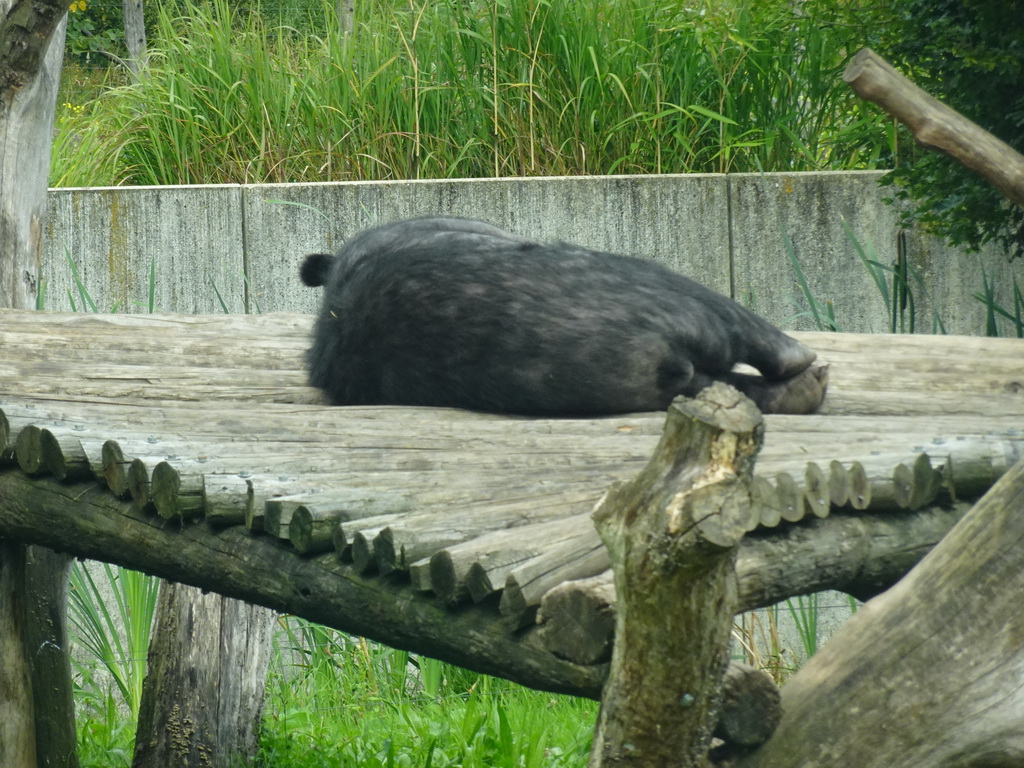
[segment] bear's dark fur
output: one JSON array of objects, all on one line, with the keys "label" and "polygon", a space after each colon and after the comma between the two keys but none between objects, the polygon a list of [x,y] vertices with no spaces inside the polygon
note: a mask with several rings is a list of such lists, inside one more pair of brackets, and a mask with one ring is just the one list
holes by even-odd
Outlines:
[{"label": "bear's dark fur", "polygon": [[[509,414],[582,416],[665,409],[677,394],[692,396],[716,379],[731,383],[749,396],[765,412],[808,413],[819,407],[827,384],[826,368],[812,365],[815,353],[739,304],[653,262],[589,250],[566,243],[535,243],[476,220],[425,216],[363,231],[349,240],[335,256],[312,254],[301,265],[301,278],[306,285],[326,287],[309,354],[310,383],[339,405],[380,404],[447,406]],[[738,362],[755,367],[762,376],[732,372]]]}]

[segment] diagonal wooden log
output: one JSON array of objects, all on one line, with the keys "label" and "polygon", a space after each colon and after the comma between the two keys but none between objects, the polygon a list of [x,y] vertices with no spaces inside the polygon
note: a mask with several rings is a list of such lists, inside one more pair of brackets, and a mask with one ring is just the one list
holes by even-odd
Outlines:
[{"label": "diagonal wooden log", "polygon": [[849,765],[864,768],[896,766],[1024,766],[1024,613],[1019,606],[1024,588],[1024,465],[1023,461],[1010,470],[902,581],[861,608],[783,689],[784,718],[768,743],[738,764],[744,768],[792,768],[815,765]]},{"label": "diagonal wooden log", "polygon": [[863,49],[854,56],[842,77],[860,97],[876,104],[906,125],[921,145],[947,154],[987,180],[1018,205],[1024,206],[1024,157],[1007,144],[964,117],[916,85],[870,49]]},{"label": "diagonal wooden log", "polygon": [[755,458],[763,441],[763,421],[754,404],[726,385],[715,384],[692,400],[677,400],[670,409],[664,435],[648,466],[633,481],[613,486],[594,513],[594,520],[611,556],[619,598],[614,649],[590,761],[591,768],[613,766],[685,768],[704,764],[721,698],[722,678],[727,666],[730,629],[738,601],[734,567],[737,548],[754,513],[750,497],[750,485]]}]

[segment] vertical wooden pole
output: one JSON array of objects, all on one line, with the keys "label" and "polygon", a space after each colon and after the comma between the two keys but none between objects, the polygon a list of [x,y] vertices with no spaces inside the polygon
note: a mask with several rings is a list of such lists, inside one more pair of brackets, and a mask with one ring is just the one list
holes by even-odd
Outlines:
[{"label": "vertical wooden pole", "polygon": [[35,768],[37,762],[31,679],[23,641],[24,631],[24,595],[25,547],[16,543],[0,541],[0,765],[11,768]]},{"label": "vertical wooden pole", "polygon": [[[0,0],[0,307],[34,308],[43,250],[50,157],[57,90],[63,56],[67,8],[67,0],[41,0],[31,3]],[[65,639],[64,619],[68,557],[35,549],[35,564],[23,545],[0,541],[0,765],[11,768],[44,768],[48,766],[76,766],[73,710],[68,706],[71,694],[70,670]]]}]

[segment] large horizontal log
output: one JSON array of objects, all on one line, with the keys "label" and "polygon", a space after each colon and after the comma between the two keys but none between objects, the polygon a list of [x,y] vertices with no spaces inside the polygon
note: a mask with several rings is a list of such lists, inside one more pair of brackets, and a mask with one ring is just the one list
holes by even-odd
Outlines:
[{"label": "large horizontal log", "polygon": [[[263,399],[289,403],[319,402],[318,394],[304,386],[301,373],[313,317],[282,313],[254,316],[208,315],[84,315],[0,310],[0,346],[6,350],[0,376],[5,386],[0,396],[46,392],[55,398],[80,399],[86,390],[94,400],[117,401],[112,392],[137,400],[172,399],[196,402]],[[794,333],[830,365],[830,389],[821,413],[895,415],[966,413],[996,417],[1006,416],[1009,395],[1013,414],[1024,414],[1024,387],[1019,340],[900,335]],[[232,370],[252,373],[254,384],[231,384],[243,379]],[[124,368],[104,370],[97,360]],[[279,372],[276,383],[266,372]],[[56,350],[54,354],[40,355],[43,350]],[[985,377],[971,374],[985,369]]]},{"label": "large horizontal log", "polygon": [[[740,612],[770,606],[792,596],[833,589],[865,599],[889,587],[928,553],[970,508],[963,503],[949,507],[932,507],[901,515],[883,514],[840,514],[767,534],[748,536],[741,543],[737,560]],[[579,581],[567,581],[545,593],[538,618],[541,642],[557,656],[582,664],[600,663],[610,657],[617,597],[611,570]]]}]

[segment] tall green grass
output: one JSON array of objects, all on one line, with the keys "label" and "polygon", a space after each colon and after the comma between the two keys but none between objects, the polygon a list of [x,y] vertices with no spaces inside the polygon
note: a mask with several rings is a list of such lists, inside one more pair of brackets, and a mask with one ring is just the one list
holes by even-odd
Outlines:
[{"label": "tall green grass", "polygon": [[845,54],[863,42],[864,32],[836,21],[852,5],[834,0],[807,0],[796,9],[788,0],[585,0],[569,3],[546,0],[497,0],[487,3],[441,0],[357,4],[357,33],[342,36],[331,8],[325,9],[326,27],[315,32],[268,26],[257,13],[238,17],[226,0],[161,5],[149,71],[135,83],[110,88],[81,110],[63,112],[55,144],[52,180],[56,186],[379,179],[772,170],[873,167],[893,149],[886,121],[862,105],[840,81]]},{"label": "tall green grass", "polygon": [[256,766],[289,766],[358,765],[373,768],[389,766],[441,766],[531,768],[586,765],[597,709],[596,702],[538,692],[433,660],[409,655],[291,617],[283,618],[267,690],[266,709]]}]

